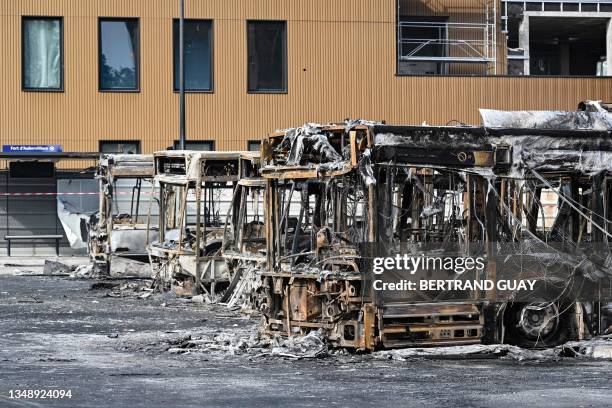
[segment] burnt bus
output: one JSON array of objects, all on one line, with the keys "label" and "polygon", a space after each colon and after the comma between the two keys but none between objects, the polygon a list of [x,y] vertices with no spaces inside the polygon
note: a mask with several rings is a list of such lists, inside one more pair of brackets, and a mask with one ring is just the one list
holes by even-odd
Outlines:
[{"label": "burnt bus", "polygon": [[215,294],[225,289],[231,280],[232,274],[221,252],[230,200],[241,178],[252,171],[257,161],[257,155],[240,152],[183,151],[162,151],[154,153],[156,190],[151,205],[157,205],[159,212],[159,239],[149,241],[148,250],[156,289],[163,291],[171,290],[180,296],[191,296],[202,293],[211,301],[215,301]]},{"label": "burnt bus", "polygon": [[[262,332],[290,337],[321,329],[333,345],[363,350],[392,347],[500,342],[530,347],[545,347],[606,332],[610,326],[610,237],[612,142],[607,112],[514,112],[482,111],[484,126],[393,126],[369,122],[306,126],[271,134],[262,145],[262,176],[266,181],[266,265],[256,301],[263,314]],[[422,260],[416,269],[397,265],[375,272],[379,260]]]},{"label": "burnt bus", "polygon": [[146,236],[157,237],[156,226],[150,223],[147,229],[147,214],[144,208],[152,189],[152,180],[154,175],[152,155],[129,154],[103,154],[100,158],[96,172],[96,177],[99,181],[100,188],[99,203],[99,210],[91,219],[88,227],[88,252],[91,260],[99,272],[110,273],[112,260],[116,256],[142,260],[147,258],[146,243]]}]

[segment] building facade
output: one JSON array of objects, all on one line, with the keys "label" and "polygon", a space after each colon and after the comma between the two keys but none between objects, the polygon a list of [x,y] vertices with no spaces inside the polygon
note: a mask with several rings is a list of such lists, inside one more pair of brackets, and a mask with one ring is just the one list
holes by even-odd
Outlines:
[{"label": "building facade", "polygon": [[[478,108],[519,109],[574,109],[581,99],[612,100],[612,78],[574,75],[566,68],[563,76],[507,76],[508,38],[512,49],[524,47],[520,58],[525,58],[525,23],[516,19],[529,9],[552,2],[511,2],[472,0],[442,1],[398,0],[231,0],[186,0],[186,23],[187,139],[204,143],[193,147],[220,150],[244,150],[270,131],[311,121],[322,122],[337,121],[347,118],[365,118],[399,124],[444,124],[451,120],[479,124]],[[0,138],[4,144],[61,144],[65,151],[137,151],[148,153],[172,146],[178,134],[178,101],[175,57],[178,9],[177,0],[7,0],[0,3],[0,30],[3,41],[1,73]],[[597,29],[606,28],[604,47],[610,47],[608,1],[574,2],[607,6],[599,13]],[[531,27],[538,26],[532,11]],[[517,27],[523,36],[509,32]]]},{"label": "building facade", "polygon": [[[398,124],[480,123],[478,108],[572,110],[584,99],[612,101],[612,78],[610,74],[612,0],[586,1],[414,0],[186,0],[185,27],[186,125],[187,149],[242,150],[257,149],[259,140],[271,131],[312,122],[326,123],[353,117]],[[61,147],[64,152],[99,152],[148,153],[176,146],[179,132],[178,57],[178,0],[4,0],[0,2],[0,139],[4,148],[20,145],[48,145]],[[85,212],[95,208],[97,189],[92,173],[82,171],[92,163],[63,161],[55,162],[55,171],[25,165],[32,173],[25,178],[9,171],[6,160],[0,166],[0,235],[62,233],[62,226],[56,215],[58,209],[73,207]],[[49,193],[43,196],[27,195],[38,192]]]}]

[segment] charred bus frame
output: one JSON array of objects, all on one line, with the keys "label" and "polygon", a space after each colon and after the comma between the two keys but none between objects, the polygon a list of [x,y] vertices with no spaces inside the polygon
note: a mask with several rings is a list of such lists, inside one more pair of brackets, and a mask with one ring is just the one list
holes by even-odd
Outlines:
[{"label": "charred bus frame", "polygon": [[155,182],[159,189],[157,194],[159,210],[159,240],[148,245],[153,273],[158,289],[163,290],[171,289],[179,295],[191,296],[201,292],[214,298],[217,284],[227,285],[231,279],[230,272],[221,253],[223,234],[225,227],[224,194],[227,201],[253,158],[245,156],[240,152],[163,151],[154,153],[155,167]]},{"label": "charred bus frame", "polygon": [[[324,330],[332,344],[368,350],[380,347],[506,342],[527,346],[550,346],[569,339],[602,332],[612,321],[602,316],[602,305],[610,296],[609,244],[610,184],[608,164],[612,156],[610,130],[593,130],[592,122],[597,113],[569,113],[565,124],[556,117],[555,128],[547,124],[533,130],[510,125],[485,127],[422,127],[373,124],[309,126],[272,134],[262,145],[262,176],[267,179],[266,206],[267,267],[263,273],[258,307],[264,312],[262,331],[280,335],[299,335],[315,329]],[[566,284],[549,276],[537,276],[548,291],[558,293],[554,301],[523,300],[514,293],[470,291],[458,299],[444,298],[440,293],[390,297],[370,289],[372,277],[366,263],[372,249],[424,251],[432,242],[451,246],[456,255],[482,254],[488,262],[480,277],[496,280],[501,276],[523,277],[557,268],[566,268],[569,276],[596,271],[598,297],[582,303],[576,293],[568,294]],[[572,222],[547,231],[540,197],[544,189],[559,193],[558,224],[570,218]],[[500,245],[511,252],[503,254],[530,260],[522,268],[500,260]],[[298,219],[291,220],[292,197],[299,195],[300,212]],[[558,191],[568,183],[573,196]],[[575,128],[581,117],[592,125]],[[540,263],[543,255],[554,260],[547,266]],[[577,201],[582,207],[570,207]]]},{"label": "charred bus frame", "polygon": [[[95,178],[99,179],[100,190],[99,201],[99,212],[96,219],[90,223],[88,249],[90,257],[96,268],[109,274],[113,256],[120,256],[132,258],[140,258],[147,257],[146,245],[148,237],[155,233],[155,227],[148,223],[139,222],[139,218],[147,215],[139,213],[141,198],[143,191],[143,181],[153,182],[153,155],[125,154],[105,154],[100,157]],[[131,190],[130,213],[114,214],[118,207],[117,184],[118,180],[134,180],[134,184]]]}]

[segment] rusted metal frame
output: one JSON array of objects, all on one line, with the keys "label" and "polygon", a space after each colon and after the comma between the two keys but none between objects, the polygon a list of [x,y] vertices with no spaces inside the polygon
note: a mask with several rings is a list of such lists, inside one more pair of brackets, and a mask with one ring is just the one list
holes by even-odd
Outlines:
[{"label": "rusted metal frame", "polygon": [[[531,233],[536,234],[537,232],[538,213],[539,213],[541,192],[542,188],[539,186],[534,186],[532,183],[527,193],[527,207],[525,212],[526,214],[528,229]],[[542,222],[545,222],[544,218]]]},{"label": "rusted metal frame", "polygon": [[179,210],[179,216],[178,223],[174,226],[178,226],[179,230],[178,244],[178,248],[177,255],[183,255],[183,235],[186,224],[187,199],[187,194],[189,187],[188,183],[181,187],[182,191],[181,192],[182,197],[181,198],[181,206]]},{"label": "rusted metal frame", "polygon": [[467,198],[464,205],[467,207],[468,213],[468,242],[473,242],[480,239],[485,241],[484,228],[483,221],[485,217],[485,212],[482,205],[486,200],[484,193],[483,181],[481,177],[473,175],[466,175],[467,186],[466,190]]},{"label": "rusted metal frame", "polygon": [[112,205],[113,201],[112,198],[115,192],[115,184],[113,179],[109,179],[110,193],[109,192],[110,198],[104,193],[105,199],[106,224],[107,244],[105,250],[107,267],[110,266],[110,259],[112,256],[112,233],[114,225],[114,221]]},{"label": "rusted metal frame", "polygon": [[[612,177],[605,175],[603,185],[604,207],[604,219],[608,220],[612,219]],[[606,229],[609,234],[612,234],[612,222],[607,222],[607,229]]]},{"label": "rusted metal frame", "polygon": [[351,164],[354,168],[358,165],[358,160],[357,139],[357,132],[353,130],[349,132],[349,138],[351,157]]},{"label": "rusted metal frame", "polygon": [[[262,176],[266,178],[273,178],[281,180],[296,179],[315,179],[319,177],[318,165],[317,168],[306,170],[297,170],[281,169],[273,168],[275,169],[268,168],[262,170]],[[337,172],[330,172],[333,173],[340,173],[336,171]]]},{"label": "rusted metal frame", "polygon": [[[207,159],[200,159],[200,163],[198,163],[198,168],[199,170],[197,176],[197,182],[200,187],[204,184],[204,199],[205,203],[204,204],[206,208],[206,196],[207,190],[212,189],[206,183],[206,177],[202,174],[202,170],[204,167]],[[206,246],[207,228],[207,220],[205,219],[203,223],[201,223],[201,240],[202,236],[205,241],[203,247],[204,250]],[[198,212],[200,209],[200,205],[198,205]],[[209,209],[209,214],[213,210]],[[205,215],[206,218],[206,214]]]},{"label": "rusted metal frame", "polygon": [[[421,171],[423,175],[423,185],[425,189],[423,196],[423,207],[429,206],[433,205],[434,201],[434,185],[433,181],[434,175],[434,170],[430,168],[423,168]],[[423,225],[426,238],[433,227],[433,217],[426,217],[423,221]]]},{"label": "rusted metal frame", "polygon": [[363,318],[363,334],[360,338],[360,348],[364,350],[373,351],[375,347],[376,343],[375,333],[376,325],[376,314],[377,310],[375,306],[371,304],[364,304],[362,308]]},{"label": "rusted metal frame", "polygon": [[[331,329],[335,328],[333,323],[313,322],[302,321],[290,320],[291,326],[311,328],[316,328]],[[279,324],[286,325],[286,320],[273,319],[268,319],[268,323]]]},{"label": "rusted metal frame", "polygon": [[273,219],[273,231],[275,252],[280,255],[277,261],[278,265],[276,266],[280,269],[281,268],[280,261],[280,256],[282,253],[281,235],[279,227],[280,215],[280,203],[279,184],[277,180],[274,185],[274,193],[272,199],[271,208],[271,212]]},{"label": "rusted metal frame", "polygon": [[422,231],[422,224],[419,211],[421,210],[424,204],[424,193],[420,187],[420,183],[419,178],[421,177],[419,173],[419,169],[416,167],[411,167],[410,172],[415,181],[415,183],[418,188],[413,187],[412,192],[413,196],[411,206],[411,218],[412,222],[411,225],[412,233],[416,241],[422,241],[423,237]]},{"label": "rusted metal frame", "polygon": [[[520,223],[523,217],[522,216],[524,206],[523,205],[523,192],[522,188],[516,180],[509,180],[509,192],[511,196],[512,204],[511,211],[512,209],[512,217]],[[512,233],[515,240],[521,239],[519,234],[521,233],[520,224],[516,224],[518,225],[513,229]]]},{"label": "rusted metal frame", "polygon": [[457,301],[450,303],[446,302],[442,303],[415,303],[411,304],[387,305],[383,308],[386,318],[401,318],[427,316],[440,316],[452,314],[455,315],[469,315],[476,314],[478,310],[473,301]]},{"label": "rusted metal frame", "polygon": [[279,231],[283,231],[282,242],[282,247],[281,249],[283,254],[286,249],[287,238],[288,226],[288,218],[290,210],[291,201],[293,196],[295,185],[295,181],[291,179],[291,188],[289,192],[288,196],[285,201],[285,205],[283,209],[283,215],[282,213],[279,229]]},{"label": "rusted metal frame", "polygon": [[165,195],[166,183],[160,182],[160,187],[159,208],[158,212],[159,216],[158,215],[159,221],[159,242],[164,242],[165,240],[166,219],[165,202]]},{"label": "rusted metal frame", "polygon": [[[330,125],[321,125],[321,132],[328,132],[343,133],[347,131],[346,125],[342,124],[334,124]],[[269,134],[269,139],[276,139],[285,137],[286,133],[285,131],[276,131]],[[368,130],[368,126],[364,125],[358,125],[351,127],[351,130]]]},{"label": "rusted metal frame", "polygon": [[[140,198],[142,190],[142,178],[138,177],[137,176],[135,185],[132,188],[130,208],[130,216],[131,224],[134,225],[138,224]],[[134,203],[136,205],[134,208]],[[134,210],[135,207],[135,212]]]},{"label": "rusted metal frame", "polygon": [[275,252],[274,249],[274,242],[273,240],[274,236],[273,232],[274,226],[273,214],[271,206],[273,199],[274,191],[273,193],[275,181],[277,180],[269,179],[266,182],[265,196],[264,203],[265,218],[267,222],[265,223],[264,227],[266,238],[266,249],[267,247],[266,255],[268,270],[274,270],[276,263],[274,256]]},{"label": "rusted metal frame", "polygon": [[386,167],[379,167],[376,172],[377,176],[377,183],[376,194],[377,192],[376,204],[378,207],[376,214],[375,222],[379,228],[376,229],[378,233],[376,242],[380,243],[385,247],[390,244],[393,238],[392,221],[391,217],[393,204],[392,199],[392,192],[394,179],[391,166]]},{"label": "rusted metal frame", "polygon": [[232,236],[232,240],[236,246],[237,239],[237,235],[238,215],[237,207],[239,207],[238,196],[243,187],[243,185],[239,183],[234,189],[232,195],[231,203],[226,214],[226,220],[224,226],[224,233],[223,231],[224,242],[223,249],[226,249],[225,237],[227,237],[228,231],[230,224],[233,226]]},{"label": "rusted metal frame", "polygon": [[324,210],[323,206],[325,201],[324,193],[326,180],[321,180],[317,187],[317,193],[315,193],[314,208],[312,220],[311,235],[311,241],[313,241],[316,235],[319,230],[323,225],[323,216]]},{"label": "rusted metal frame", "polygon": [[423,166],[429,168],[433,166],[448,168],[448,166],[460,168],[467,167],[492,167],[494,164],[495,152],[487,150],[473,150],[449,148],[448,149],[432,148],[425,149],[420,147],[399,146],[387,146],[381,147],[376,150],[376,161],[383,162],[392,159],[403,164],[408,165]]},{"label": "rusted metal frame", "polygon": [[[261,275],[265,277],[280,277],[289,278],[295,275],[290,271],[272,271],[268,270],[262,272]],[[299,278],[308,279],[317,279],[321,276],[317,273],[301,273]],[[353,275],[351,276],[342,276],[341,279],[349,281],[359,281],[363,278],[359,275]]]},{"label": "rusted metal frame", "polygon": [[604,217],[604,192],[603,183],[604,179],[603,174],[599,173],[592,176],[591,191],[592,189],[591,198],[591,222],[597,225],[603,226],[603,231],[597,228],[592,228],[592,242],[593,240],[595,250],[605,258],[604,251],[608,250],[608,240],[604,232],[607,231],[606,220]]},{"label": "rusted metal frame", "polygon": [[392,225],[394,233],[399,237],[401,236],[400,231],[400,225],[402,214],[401,210],[402,200],[402,193],[399,182],[394,181],[393,190],[393,208],[397,209],[395,217],[393,220],[393,225]]},{"label": "rusted metal frame", "polygon": [[[201,175],[199,174],[198,180],[197,180],[195,185],[196,205],[196,231],[195,254],[195,283],[197,288],[202,286],[201,280],[200,265],[201,239],[202,241],[201,222],[201,197],[202,183],[200,179]],[[185,195],[184,204],[187,208],[187,195]],[[185,189],[188,190],[188,184]],[[210,276],[214,278],[214,274]]]},{"label": "rusted metal frame", "polygon": [[[605,211],[606,200],[605,199],[605,176],[601,173],[596,173],[591,180],[591,220],[592,224],[603,226],[603,231],[597,228],[591,228],[592,240],[596,254],[604,260],[610,249],[608,237],[605,234],[609,228],[606,224]],[[596,333],[602,333],[601,320],[601,310],[602,302],[596,300],[593,304],[593,309],[591,318],[596,321]],[[601,295],[602,283],[600,281],[599,285],[600,299]]]},{"label": "rusted metal frame", "polygon": [[257,186],[252,186],[254,187],[249,187],[253,197],[254,215],[254,219],[258,221],[259,223],[260,217],[259,211],[260,209],[260,202],[259,200],[261,192],[261,188]]},{"label": "rusted metal frame", "polygon": [[[570,233],[572,238],[574,242],[578,243],[580,238],[580,215],[574,210],[570,208]],[[571,199],[575,201],[579,201],[579,180],[575,175],[570,177],[570,189]]]},{"label": "rusted metal frame", "polygon": [[503,212],[504,203],[506,202],[507,186],[508,181],[505,177],[500,180],[500,208],[499,206],[500,212]]},{"label": "rusted metal frame", "polygon": [[404,183],[401,195],[400,216],[398,227],[398,230],[401,242],[408,240],[408,220],[409,216],[412,212],[413,194],[413,185],[411,180],[407,179]]},{"label": "rusted metal frame", "polygon": [[367,204],[368,214],[368,238],[369,242],[376,242],[376,238],[377,230],[375,222],[375,217],[377,213],[377,209],[375,197],[376,195],[376,190],[374,185],[368,185],[368,200]]},{"label": "rusted metal frame", "polygon": [[347,240],[349,239],[348,233],[347,218],[347,207],[348,195],[346,190],[347,186],[344,180],[341,188],[336,186],[335,192],[336,196],[334,201],[336,208],[336,223],[334,228],[338,231],[341,232],[344,239]]},{"label": "rusted metal frame", "polygon": [[237,234],[237,247],[241,249],[243,244],[244,234],[244,227],[245,221],[247,214],[247,192],[246,188],[238,188],[237,186],[236,190],[240,189],[240,200],[239,213],[237,223],[235,226]]},{"label": "rusted metal frame", "polygon": [[[487,259],[487,274],[486,278],[495,282],[497,281],[497,255],[496,251],[498,239],[497,230],[497,209],[499,205],[498,198],[494,186],[489,186],[488,190],[487,188],[488,193],[485,198],[485,213],[486,237]],[[495,299],[497,295],[496,285],[487,294],[487,299]]]},{"label": "rusted metal frame", "polygon": [[290,278],[289,283],[285,286],[284,295],[285,299],[286,319],[286,323],[287,335],[291,337],[291,311],[289,301],[289,293],[290,289],[289,288],[294,278]]},{"label": "rusted metal frame", "polygon": [[[152,203],[156,194],[156,184],[154,180],[152,182],[152,188],[151,193],[149,199],[149,203],[147,213],[146,236],[146,240],[145,244],[147,247],[150,243],[151,218]],[[162,217],[160,212],[158,212],[158,213],[158,218]],[[161,235],[161,230],[160,233]],[[162,242],[164,241],[159,241]]]},{"label": "rusted metal frame", "polygon": [[[297,253],[299,243],[298,240],[302,226],[304,218],[308,218],[308,186],[304,184],[301,191],[300,210],[297,224],[295,228],[293,241],[292,242],[292,246],[291,255],[296,255]],[[291,266],[293,266],[296,258],[291,258]]]},{"label": "rusted metal frame", "polygon": [[168,227],[173,229],[176,228],[177,222],[176,211],[177,189],[178,188],[176,185],[169,183],[165,183],[166,187],[164,191],[166,195],[167,200],[163,209],[167,214],[166,223]]}]

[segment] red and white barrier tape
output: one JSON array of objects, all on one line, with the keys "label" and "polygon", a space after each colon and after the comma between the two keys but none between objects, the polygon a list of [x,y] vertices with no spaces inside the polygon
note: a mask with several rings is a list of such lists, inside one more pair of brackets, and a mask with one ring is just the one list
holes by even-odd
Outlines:
[{"label": "red and white barrier tape", "polygon": [[[99,195],[99,192],[24,192],[22,193],[0,193],[0,196],[47,196],[68,195]],[[132,195],[132,192],[116,192],[115,195]],[[141,192],[141,195],[147,195],[152,194],[149,192]]]}]

